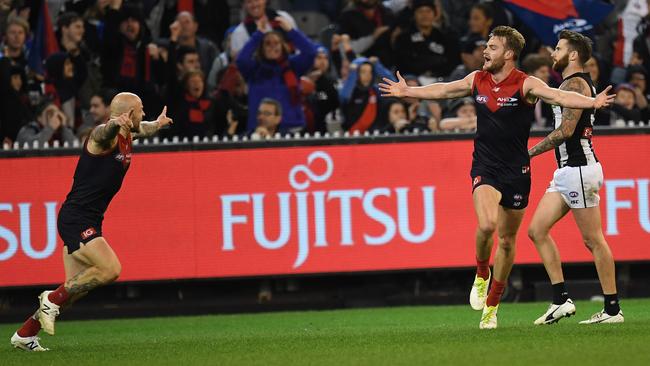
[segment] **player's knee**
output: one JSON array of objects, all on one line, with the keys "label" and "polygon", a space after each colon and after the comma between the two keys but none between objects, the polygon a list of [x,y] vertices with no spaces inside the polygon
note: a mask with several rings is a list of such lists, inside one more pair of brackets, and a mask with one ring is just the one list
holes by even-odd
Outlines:
[{"label": "player's knee", "polygon": [[106,284],[113,282],[118,278],[121,273],[121,266],[120,262],[116,260],[105,266],[101,270],[101,276],[102,282]]},{"label": "player's knee", "polygon": [[534,226],[530,226],[528,230],[528,237],[536,244],[542,240],[547,234],[547,232],[546,231]]},{"label": "player's knee", "polygon": [[597,236],[593,235],[586,235],[588,236],[583,236],[583,242],[587,249],[588,249],[592,252],[599,246],[604,244],[604,240],[601,240],[601,238]]},{"label": "player's knee", "polygon": [[480,220],[478,229],[485,235],[491,235],[495,232],[497,224],[497,220],[495,219],[483,219],[485,220]]}]

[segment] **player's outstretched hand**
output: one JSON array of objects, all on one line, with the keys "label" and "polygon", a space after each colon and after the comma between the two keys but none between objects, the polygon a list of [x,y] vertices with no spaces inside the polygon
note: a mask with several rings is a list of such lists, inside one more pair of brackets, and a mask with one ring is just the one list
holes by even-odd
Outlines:
[{"label": "player's outstretched hand", "polygon": [[613,88],[610,84],[609,86],[596,96],[594,102],[594,108],[597,109],[607,107],[613,103],[616,96],[616,94],[612,94],[608,95],[607,93]]},{"label": "player's outstretched hand", "polygon": [[165,105],[161,113],[156,120],[161,128],[168,125],[173,123],[173,120],[170,118],[166,116],[167,108]]},{"label": "player's outstretched hand", "polygon": [[110,119],[108,123],[112,123],[120,127],[125,127],[129,130],[131,130],[133,126],[132,120],[131,119],[131,115],[132,111],[121,114],[120,116]]},{"label": "player's outstretched hand", "polygon": [[389,97],[401,97],[405,96],[405,92],[408,87],[405,80],[401,75],[398,70],[396,74],[398,81],[396,82],[391,80],[387,78],[383,78],[384,83],[379,83],[378,85],[382,96]]}]

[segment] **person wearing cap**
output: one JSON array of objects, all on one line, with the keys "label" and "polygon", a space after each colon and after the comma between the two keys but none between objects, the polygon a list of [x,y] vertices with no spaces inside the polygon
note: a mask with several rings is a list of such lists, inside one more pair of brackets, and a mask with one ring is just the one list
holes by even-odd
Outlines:
[{"label": "person wearing cap", "polygon": [[459,49],[456,35],[444,28],[438,28],[433,25],[438,10],[432,0],[415,0],[412,5],[414,14],[413,21],[409,28],[405,29],[395,40],[394,47],[397,68],[406,73],[439,79],[446,78],[460,62]]},{"label": "person wearing cap", "polygon": [[456,129],[469,131],[471,130],[475,130],[477,126],[477,121],[476,110],[473,99],[470,96],[453,101],[450,105],[451,112],[448,117],[442,119],[439,124],[439,129],[442,130],[457,130]]},{"label": "person wearing cap", "polygon": [[452,81],[459,80],[470,74],[472,72],[480,69],[483,63],[483,51],[486,46],[486,40],[478,34],[471,33],[461,38],[460,43],[460,55],[462,63],[458,65],[450,75],[447,81]]},{"label": "person wearing cap", "polygon": [[307,97],[307,103],[306,114],[308,131],[313,132],[318,131],[322,133],[327,132],[326,117],[329,113],[334,112],[339,106],[339,96],[336,87],[336,82],[331,76],[329,54],[328,49],[321,45],[318,47],[312,70],[305,75],[315,84],[315,92],[311,94]]}]

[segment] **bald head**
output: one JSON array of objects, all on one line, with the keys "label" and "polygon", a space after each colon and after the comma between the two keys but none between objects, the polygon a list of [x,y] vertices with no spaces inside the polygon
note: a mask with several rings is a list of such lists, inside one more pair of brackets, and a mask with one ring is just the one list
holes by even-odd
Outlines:
[{"label": "bald head", "polygon": [[131,113],[132,111],[131,118],[135,130],[139,129],[139,125],[144,115],[143,107],[141,99],[135,94],[127,92],[123,92],[116,95],[112,100],[110,106],[110,111],[111,117],[117,117],[125,113]]}]

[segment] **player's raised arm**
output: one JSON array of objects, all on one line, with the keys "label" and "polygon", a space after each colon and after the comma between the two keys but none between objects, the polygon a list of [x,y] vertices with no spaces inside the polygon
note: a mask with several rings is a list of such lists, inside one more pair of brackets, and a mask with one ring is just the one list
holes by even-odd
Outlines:
[{"label": "player's raised arm", "polygon": [[589,97],[572,91],[567,91],[549,87],[546,83],[536,77],[530,76],[524,81],[524,95],[532,95],[540,99],[549,104],[557,105],[568,108],[591,109],[598,109],[609,106],[614,100],[615,94],[607,95],[612,86],[609,86],[594,98]]},{"label": "player's raised arm", "polygon": [[[541,141],[529,150],[529,156],[532,157],[539,155],[556,147],[562,144],[573,135],[577,124],[582,114],[582,109],[563,108],[562,113],[562,120],[561,125],[554,130]],[[571,78],[562,85],[560,86],[560,90],[569,91],[585,95],[590,93],[588,85],[581,78]]]},{"label": "player's raised arm", "polygon": [[166,116],[167,108],[166,105],[157,119],[158,120],[148,122],[144,121],[140,122],[139,127],[139,131],[133,134],[133,138],[144,138],[149,137],[153,135],[157,132],[163,127],[173,123],[172,119]]},{"label": "player's raised arm", "polygon": [[132,122],[129,113],[124,113],[119,116],[112,116],[107,123],[98,126],[90,133],[90,141],[91,141],[103,147],[110,146],[119,132],[120,128],[124,126],[130,129],[132,126]]},{"label": "player's raised arm", "polygon": [[410,97],[422,99],[448,99],[462,97],[470,95],[475,72],[471,73],[464,78],[456,81],[444,83],[435,83],[424,86],[415,87],[411,87],[407,85],[405,80],[398,71],[397,74],[398,81],[396,82],[387,78],[383,78],[384,83],[379,83],[379,89],[384,97]]}]

